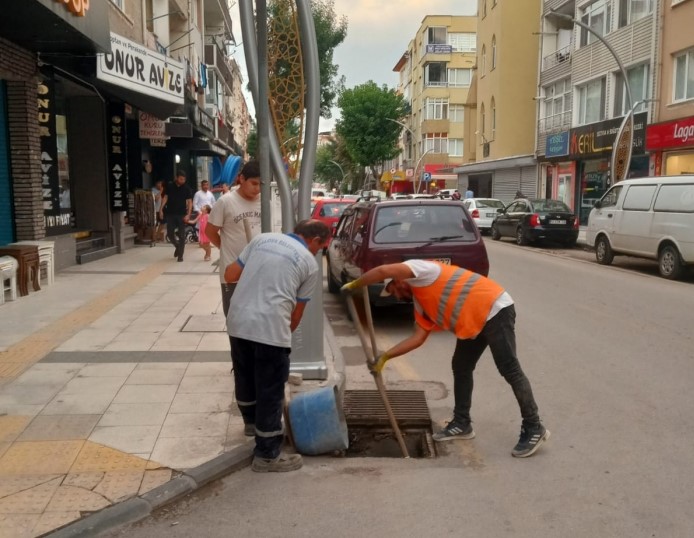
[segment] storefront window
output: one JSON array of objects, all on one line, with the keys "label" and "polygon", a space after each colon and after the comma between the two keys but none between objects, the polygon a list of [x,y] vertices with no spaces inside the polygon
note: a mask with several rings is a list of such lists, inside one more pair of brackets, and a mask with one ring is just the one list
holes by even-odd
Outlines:
[{"label": "storefront window", "polygon": [[67,138],[66,117],[63,115],[56,115],[56,135],[58,159],[59,179],[60,190],[59,201],[61,214],[70,213],[71,205],[70,179],[69,174],[68,145]]},{"label": "storefront window", "polygon": [[608,159],[585,161],[582,168],[580,188],[580,193],[581,197],[580,204],[580,225],[587,225],[588,216],[595,202],[602,197],[610,185],[609,174],[609,163]]},{"label": "storefront window", "polygon": [[671,153],[666,155],[665,172],[667,175],[671,175],[694,174],[694,153],[690,152],[685,153]]}]

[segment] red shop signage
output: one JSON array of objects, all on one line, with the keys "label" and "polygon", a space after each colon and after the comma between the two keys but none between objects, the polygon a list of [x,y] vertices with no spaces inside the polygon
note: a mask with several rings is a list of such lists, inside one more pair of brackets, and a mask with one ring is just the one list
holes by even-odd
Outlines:
[{"label": "red shop signage", "polygon": [[660,124],[649,125],[646,131],[646,149],[649,150],[694,146],[694,117],[690,117]]}]

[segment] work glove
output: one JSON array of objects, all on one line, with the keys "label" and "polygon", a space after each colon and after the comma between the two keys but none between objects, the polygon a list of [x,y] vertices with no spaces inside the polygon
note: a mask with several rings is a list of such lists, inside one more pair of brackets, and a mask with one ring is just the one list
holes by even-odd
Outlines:
[{"label": "work glove", "polygon": [[341,287],[341,293],[346,294],[350,294],[354,292],[356,290],[362,287],[362,283],[361,283],[360,279],[356,279],[345,284]]},{"label": "work glove", "polygon": [[391,358],[385,353],[379,357],[375,363],[369,363],[368,366],[371,373],[375,374],[380,373],[383,369],[386,363]]}]

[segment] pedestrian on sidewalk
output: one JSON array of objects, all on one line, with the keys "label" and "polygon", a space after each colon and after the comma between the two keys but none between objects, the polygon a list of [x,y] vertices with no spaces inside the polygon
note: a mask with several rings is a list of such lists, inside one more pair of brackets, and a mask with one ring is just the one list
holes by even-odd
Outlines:
[{"label": "pedestrian on sidewalk", "polygon": [[200,185],[202,187],[195,194],[193,198],[193,212],[199,213],[202,209],[204,205],[214,206],[216,200],[213,193],[209,189],[209,180],[203,180]]},{"label": "pedestrian on sidewalk", "polygon": [[161,180],[157,180],[151,190],[154,200],[154,211],[155,227],[154,225],[152,240],[150,245],[154,246],[157,241],[163,241],[162,228],[165,222],[161,215],[163,192],[164,194],[164,182]]},{"label": "pedestrian on sidewalk", "polygon": [[434,330],[451,330],[458,339],[452,359],[455,406],[452,420],[442,429],[432,436],[435,441],[459,439],[471,439],[475,437],[470,414],[473,385],[473,372],[485,349],[489,347],[498,370],[512,388],[520,409],[522,420],[520,439],[511,452],[514,457],[530,457],[550,437],[550,432],[542,425],[530,383],[522,369],[516,354],[515,321],[516,314],[513,299],[502,287],[491,279],[459,267],[426,260],[409,260],[402,263],[383,265],[366,272],[358,279],[344,285],[342,289],[347,292],[382,281],[386,283],[381,296],[393,295],[400,300],[412,300],[414,304],[415,326],[414,333],[382,354],[373,367],[373,371],[381,371],[387,361],[420,347]]},{"label": "pedestrian on sidewalk", "polygon": [[258,161],[248,161],[240,171],[237,180],[238,188],[220,197],[212,208],[206,230],[206,234],[212,244],[220,249],[220,281],[222,293],[222,304],[225,319],[228,315],[230,300],[236,285],[225,282],[224,277],[224,269],[236,260],[241,252],[252,238],[260,232],[260,167]]},{"label": "pedestrian on sidewalk", "polygon": [[182,262],[185,245],[185,226],[190,217],[192,208],[192,191],[186,183],[186,173],[182,170],[178,170],[175,180],[167,185],[162,198],[162,206],[160,212],[160,218],[166,217],[167,233],[169,240],[175,247],[174,255],[178,262]]},{"label": "pedestrian on sidewalk", "polygon": [[201,209],[197,217],[188,221],[188,224],[197,224],[198,228],[198,233],[199,245],[205,252],[204,261],[211,261],[211,244],[209,238],[206,234],[206,230],[208,222],[208,218],[212,208],[210,205],[204,205]]},{"label": "pedestrian on sidewalk", "polygon": [[318,282],[319,270],[315,255],[326,246],[330,236],[330,227],[317,220],[305,220],[298,223],[293,234],[267,233],[255,237],[241,253],[237,260],[226,268],[224,275],[226,282],[238,282],[231,303],[227,324],[231,342],[236,399],[244,421],[246,434],[254,433],[256,443],[252,468],[255,472],[281,472],[297,470],[303,465],[300,454],[285,454],[281,452],[283,436],[282,412],[285,386],[289,372],[291,345],[291,334],[299,324],[306,306]]}]

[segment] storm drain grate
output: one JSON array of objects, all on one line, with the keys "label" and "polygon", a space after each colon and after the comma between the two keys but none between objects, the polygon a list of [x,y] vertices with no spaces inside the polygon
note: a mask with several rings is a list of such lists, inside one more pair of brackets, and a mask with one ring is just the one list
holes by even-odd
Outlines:
[{"label": "storm drain grate", "polygon": [[[349,447],[345,455],[349,457],[401,457],[402,455],[394,435],[380,395],[377,390],[346,390],[344,396],[343,407],[349,432]],[[411,457],[418,458],[428,458],[435,457],[436,453],[431,434],[431,419],[424,391],[398,390],[388,390],[387,395]]]}]

